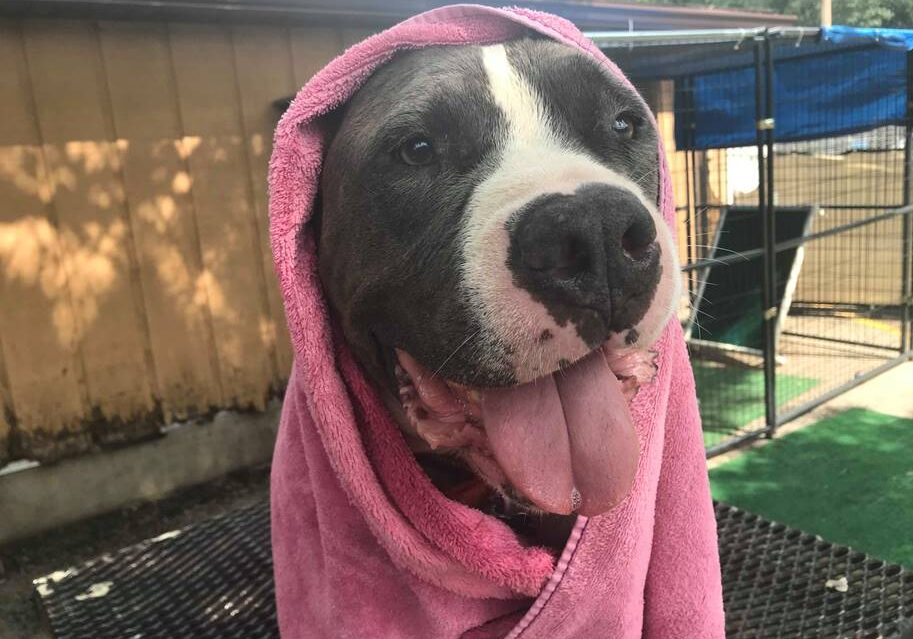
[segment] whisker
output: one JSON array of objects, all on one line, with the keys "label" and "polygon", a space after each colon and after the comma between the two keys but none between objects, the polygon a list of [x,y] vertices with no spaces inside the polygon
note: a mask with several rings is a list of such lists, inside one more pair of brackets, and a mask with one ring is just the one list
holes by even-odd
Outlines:
[{"label": "whisker", "polygon": [[[744,257],[744,253],[737,251],[718,246],[699,244],[695,244],[691,246],[693,246],[696,248],[705,248],[714,249],[718,251],[724,251],[729,253],[733,255],[736,255]],[[747,261],[751,258],[743,258]]]},{"label": "whisker", "polygon": [[481,329],[477,329],[474,333],[470,335],[461,342],[456,348],[440,365],[433,373],[432,376],[437,376],[443,368],[465,345],[472,339],[478,335],[481,331]]}]

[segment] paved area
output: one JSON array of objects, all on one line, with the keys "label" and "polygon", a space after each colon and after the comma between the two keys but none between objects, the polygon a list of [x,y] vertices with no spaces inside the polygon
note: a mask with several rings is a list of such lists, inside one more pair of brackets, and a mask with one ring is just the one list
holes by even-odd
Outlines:
[{"label": "paved area", "polygon": [[238,472],[214,482],[184,490],[161,501],[142,504],[58,528],[48,533],[6,546],[0,546],[0,639],[50,639],[32,596],[32,579],[82,562],[102,554],[187,525],[256,503],[261,503],[268,498],[268,467]]},{"label": "paved area", "polygon": [[[913,418],[913,362],[906,362],[838,397],[805,415],[783,426],[778,432],[778,437],[815,423],[825,418],[853,408],[860,408],[906,418]],[[766,444],[768,440],[758,440],[750,445],[708,460],[709,467],[713,468],[749,450]]]}]

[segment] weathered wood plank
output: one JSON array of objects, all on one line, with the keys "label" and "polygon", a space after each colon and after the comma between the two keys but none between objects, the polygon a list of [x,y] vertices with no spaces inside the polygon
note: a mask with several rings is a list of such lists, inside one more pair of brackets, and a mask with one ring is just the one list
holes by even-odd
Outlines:
[{"label": "weathered wood plank", "polygon": [[90,408],[93,436],[101,443],[122,442],[146,435],[156,430],[141,290],[135,289],[131,276],[136,267],[132,233],[124,205],[123,169],[114,139],[108,90],[96,29],[91,22],[37,21],[26,23],[25,34],[35,105],[53,190],[53,208],[59,228],[65,270],[75,315],[74,338],[79,343],[87,402]]},{"label": "weathered wood plank", "polygon": [[355,28],[341,28],[341,36],[344,48],[348,48],[355,44],[362,41],[375,34],[377,31],[373,29]]},{"label": "weathered wood plank", "polygon": [[337,29],[325,28],[294,28],[289,31],[290,53],[291,57],[296,90],[304,85],[311,77],[331,60],[342,52],[344,48],[341,32]]},{"label": "weathered wood plank", "polygon": [[178,103],[185,135],[195,141],[188,158],[195,214],[202,253],[203,272],[214,334],[224,401],[231,406],[264,408],[272,378],[271,345],[263,330],[272,320],[266,298],[261,292],[264,284],[259,239],[253,231],[253,207],[249,191],[250,175],[242,140],[241,119],[229,28],[200,25],[171,25],[170,30]]},{"label": "weathered wood plank", "polygon": [[[337,29],[112,23],[0,20],[0,278],[0,462],[9,452],[48,459],[91,448],[93,435],[106,442],[153,431],[159,422],[233,406],[261,408],[268,394],[283,384],[291,365],[292,355],[268,243],[266,172],[276,114],[271,102],[292,94],[328,61],[369,32]],[[22,444],[10,452],[9,440]]]},{"label": "weathered wood plank", "polygon": [[76,322],[70,299],[59,230],[52,220],[52,191],[35,113],[33,92],[22,32],[18,23],[2,22],[0,28],[0,103],[0,218],[0,332],[4,337],[4,356],[10,402],[17,409],[16,424],[22,454],[39,458],[50,458],[62,453],[83,450],[89,446],[90,438],[80,425],[87,413],[79,387]]},{"label": "weathered wood plank", "polygon": [[14,418],[13,407],[4,353],[2,334],[0,334],[0,468],[10,458],[11,454],[10,448],[12,429],[12,422]]},{"label": "weathered wood plank", "polygon": [[276,368],[274,384],[281,385],[288,377],[291,368],[292,350],[279,289],[274,271],[269,235],[267,174],[269,158],[272,150],[272,137],[279,115],[273,104],[275,100],[287,96],[295,90],[295,80],[285,32],[278,33],[274,28],[235,28],[232,35],[246,155],[249,167],[251,196],[254,206],[254,231],[258,237],[262,267],[263,289],[266,293],[270,316],[264,326],[265,334],[275,346]]},{"label": "weathered wood plank", "polygon": [[138,277],[144,296],[147,327],[158,398],[166,421],[208,411],[222,402],[213,334],[211,328],[193,206],[187,156],[194,140],[183,140],[167,33],[164,25],[117,23],[101,23],[100,36],[113,114],[113,122],[123,167],[125,200],[137,249]]}]

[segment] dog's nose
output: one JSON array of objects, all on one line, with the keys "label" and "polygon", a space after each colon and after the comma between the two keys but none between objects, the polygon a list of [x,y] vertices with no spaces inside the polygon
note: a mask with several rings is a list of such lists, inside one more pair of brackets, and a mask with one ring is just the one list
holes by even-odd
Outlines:
[{"label": "dog's nose", "polygon": [[[656,239],[656,228],[651,214],[636,196],[625,188],[601,184],[588,184],[580,187],[572,194],[549,194],[532,201],[517,213],[509,222],[510,244],[508,263],[516,282],[547,307],[559,322],[590,318],[596,312],[605,328],[615,332],[631,327],[646,314],[660,276],[660,249]],[[593,341],[605,340],[604,334]]]}]

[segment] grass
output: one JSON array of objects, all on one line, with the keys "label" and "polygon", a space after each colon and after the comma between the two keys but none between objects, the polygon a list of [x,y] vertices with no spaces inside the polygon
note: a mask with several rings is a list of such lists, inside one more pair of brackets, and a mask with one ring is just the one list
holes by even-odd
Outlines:
[{"label": "grass", "polygon": [[[693,366],[703,425],[705,446],[713,446],[728,436],[739,431],[751,422],[765,415],[764,392],[764,377],[762,371],[732,366],[715,365],[708,362],[694,361]],[[776,383],[778,404],[782,405],[794,399],[817,384],[817,380],[810,378],[778,374]]]},{"label": "grass", "polygon": [[913,567],[913,419],[906,419],[853,408],[745,453],[710,471],[712,491],[715,498],[783,523],[821,536],[830,541],[851,546],[881,559]]}]

